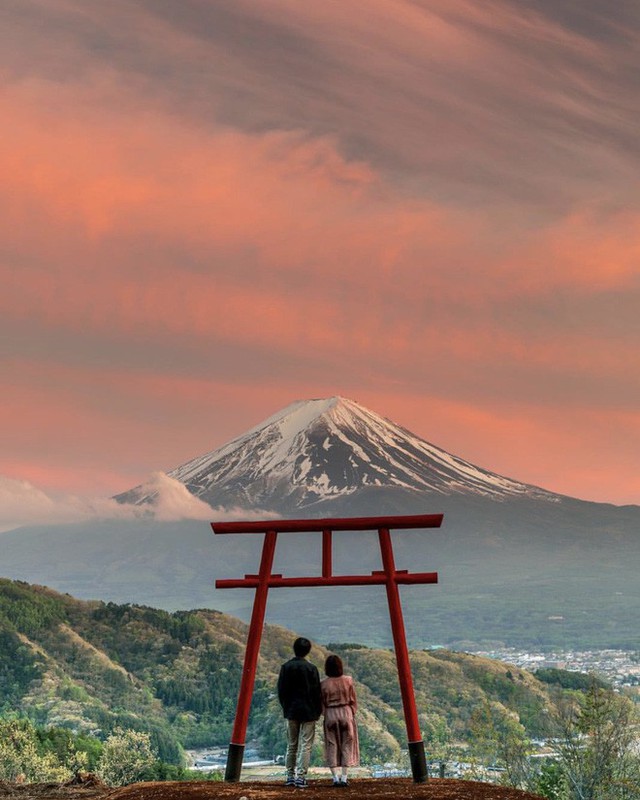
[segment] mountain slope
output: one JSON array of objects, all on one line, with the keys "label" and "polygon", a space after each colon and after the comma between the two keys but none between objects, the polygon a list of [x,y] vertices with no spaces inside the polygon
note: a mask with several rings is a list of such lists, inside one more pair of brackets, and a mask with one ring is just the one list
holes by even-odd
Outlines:
[{"label": "mountain slope", "polygon": [[[221,448],[189,461],[169,472],[170,476],[185,484],[191,493],[215,507],[233,505],[279,512],[296,508],[312,512],[324,502],[351,497],[362,490],[392,490],[413,494],[458,495],[463,494],[480,496],[500,501],[516,496],[555,501],[557,496],[538,488],[483,470],[421,439],[403,428],[350,400],[334,397],[294,403]],[[143,503],[151,499],[138,488],[117,497],[122,501]]]},{"label": "mountain slope", "polygon": [[[56,725],[103,736],[118,725],[151,732],[164,760],[177,761],[181,746],[228,745],[248,627],[238,620],[216,612],[203,610],[171,614],[147,607],[82,602],[40,587],[0,580],[0,695],[7,711],[20,711],[42,725]],[[531,735],[539,734],[542,710],[553,707],[549,689],[524,670],[474,656],[439,651],[411,653],[416,699],[426,733],[444,725],[456,740],[469,737],[469,715],[491,702],[505,718],[518,717]],[[358,718],[364,755],[371,760],[397,756],[405,737],[395,659],[391,652],[344,645],[338,648],[356,682],[359,704]],[[295,634],[280,627],[266,626],[263,637],[248,739],[257,738],[266,756],[284,752],[282,715],[273,691],[281,662],[289,658]],[[315,644],[310,657],[321,669],[328,650]]]}]

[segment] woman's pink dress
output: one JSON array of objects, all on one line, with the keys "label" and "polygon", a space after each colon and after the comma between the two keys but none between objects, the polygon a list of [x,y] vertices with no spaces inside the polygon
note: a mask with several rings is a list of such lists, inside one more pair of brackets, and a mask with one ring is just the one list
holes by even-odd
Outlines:
[{"label": "woman's pink dress", "polygon": [[326,765],[330,767],[350,767],[359,765],[359,744],[357,727],[355,717],[357,706],[352,677],[343,675],[339,677],[327,677],[321,681],[321,691],[324,719],[323,723],[324,735],[324,755]]}]

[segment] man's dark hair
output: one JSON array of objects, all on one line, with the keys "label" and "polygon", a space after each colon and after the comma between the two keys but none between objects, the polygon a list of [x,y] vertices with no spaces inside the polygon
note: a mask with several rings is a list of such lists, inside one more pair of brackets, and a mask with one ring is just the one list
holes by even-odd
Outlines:
[{"label": "man's dark hair", "polygon": [[311,649],[311,642],[307,638],[303,637],[298,637],[295,641],[293,645],[293,649],[296,657],[304,658],[310,651]]},{"label": "man's dark hair", "polygon": [[339,677],[343,675],[343,664],[341,658],[336,655],[329,655],[325,662],[325,674],[329,677]]}]

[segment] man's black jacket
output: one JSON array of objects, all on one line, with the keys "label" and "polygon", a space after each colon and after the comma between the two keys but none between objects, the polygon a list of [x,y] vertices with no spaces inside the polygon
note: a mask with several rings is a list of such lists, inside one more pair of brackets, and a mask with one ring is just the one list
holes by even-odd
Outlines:
[{"label": "man's black jacket", "polygon": [[277,687],[279,700],[283,710],[284,718],[301,722],[313,721],[318,719],[321,713],[321,698],[319,673],[316,667],[304,658],[294,657],[281,666]]}]

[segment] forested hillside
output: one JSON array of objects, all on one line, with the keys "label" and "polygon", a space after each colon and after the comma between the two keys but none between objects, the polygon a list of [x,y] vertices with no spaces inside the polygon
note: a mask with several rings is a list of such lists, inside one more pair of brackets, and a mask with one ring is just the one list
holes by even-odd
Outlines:
[{"label": "forested hillside", "polygon": [[[0,714],[20,713],[41,726],[56,726],[103,738],[118,727],[149,732],[163,762],[180,763],[183,748],[228,743],[237,697],[247,626],[237,619],[209,609],[170,613],[146,607],[81,601],[45,588],[2,579],[0,583]],[[543,711],[554,705],[549,686],[517,668],[465,654],[438,650],[412,652],[412,665],[420,720],[428,750],[434,751],[451,741],[464,741],[476,735],[479,721],[489,714],[496,725],[510,725],[531,736],[539,735]],[[359,719],[364,761],[396,758],[406,739],[393,652],[346,644],[331,647],[344,658],[347,670],[355,676],[360,704]],[[248,736],[268,758],[284,751],[283,725],[274,689],[279,665],[290,656],[294,634],[280,627],[265,627]],[[329,649],[315,645],[310,658],[321,667]]]}]

